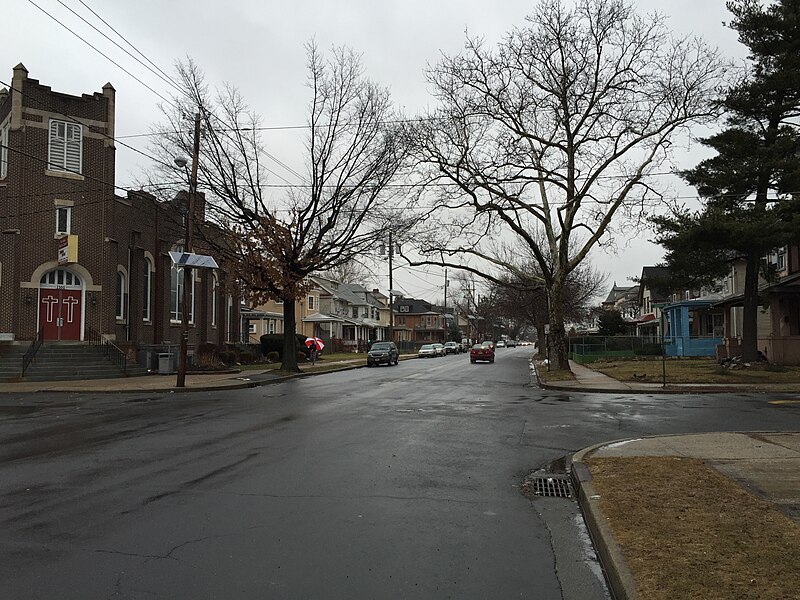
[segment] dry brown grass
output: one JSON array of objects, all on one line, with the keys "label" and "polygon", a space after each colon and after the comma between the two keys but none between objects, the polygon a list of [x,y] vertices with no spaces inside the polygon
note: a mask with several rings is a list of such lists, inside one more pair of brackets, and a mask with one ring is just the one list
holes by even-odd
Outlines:
[{"label": "dry brown grass", "polygon": [[540,381],[545,383],[557,381],[575,381],[575,376],[570,370],[548,370],[547,366],[544,362],[544,359],[536,359],[534,362],[537,375]]},{"label": "dry brown grass", "polygon": [[636,457],[632,458],[592,458],[587,461],[603,512],[636,582],[640,598],[650,600],[700,599],[705,600],[787,600],[800,598],[800,525],[766,502],[750,494],[740,486],[700,460],[671,457]]},{"label": "dry brown grass", "polygon": [[[665,360],[667,383],[776,383],[800,383],[800,367],[785,367],[783,371],[769,370],[762,365],[754,365],[750,368],[734,369],[724,369],[715,360],[708,358],[683,358]],[[663,365],[661,359],[645,359],[633,360],[620,360],[598,361],[585,366],[587,366],[621,381],[642,382],[661,382]]]}]

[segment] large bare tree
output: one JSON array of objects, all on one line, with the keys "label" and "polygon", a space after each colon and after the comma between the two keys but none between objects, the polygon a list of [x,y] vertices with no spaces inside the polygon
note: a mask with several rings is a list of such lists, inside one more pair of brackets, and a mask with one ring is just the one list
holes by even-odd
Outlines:
[{"label": "large bare tree", "polygon": [[523,27],[511,31],[494,49],[478,38],[468,38],[461,54],[444,57],[427,74],[439,107],[409,130],[426,194],[435,196],[447,211],[421,248],[427,258],[418,262],[464,267],[478,274],[515,271],[516,267],[495,251],[497,238],[508,237],[523,243],[534,257],[540,272],[530,274],[546,291],[555,368],[568,368],[562,299],[567,278],[597,246],[628,238],[655,197],[651,177],[666,164],[677,135],[716,116],[711,102],[725,70],[716,52],[697,38],[673,38],[659,15],[639,16],[625,0],[577,0],[573,8],[558,0],[541,0]]},{"label": "large bare tree", "polygon": [[[267,152],[262,139],[260,119],[231,84],[212,91],[198,66],[190,61],[177,67],[183,94],[175,97],[173,105],[162,107],[166,122],[156,129],[161,133],[156,151],[165,158],[179,149],[190,154],[191,137],[186,130],[184,115],[200,111],[204,131],[200,148],[198,189],[206,193],[206,222],[197,233],[212,232],[205,240],[235,265],[237,277],[249,297],[256,303],[272,298],[283,301],[284,345],[282,370],[297,371],[295,300],[303,294],[310,274],[347,265],[382,239],[389,215],[399,207],[395,189],[391,187],[403,158],[395,128],[389,91],[366,78],[360,56],[346,48],[334,48],[327,57],[313,42],[307,45],[308,86],[310,94],[304,164],[296,171]],[[279,182],[266,185],[268,166],[277,162],[300,180],[284,186]]]}]

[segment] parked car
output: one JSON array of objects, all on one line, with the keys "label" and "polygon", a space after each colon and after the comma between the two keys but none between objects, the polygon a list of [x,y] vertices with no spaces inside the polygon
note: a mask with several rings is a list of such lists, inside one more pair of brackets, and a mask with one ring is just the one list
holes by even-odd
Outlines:
[{"label": "parked car", "polygon": [[499,340],[496,344],[496,348],[502,348],[506,347],[506,342],[503,340]]},{"label": "parked car", "polygon": [[374,342],[367,354],[367,366],[370,367],[382,364],[386,364],[390,366],[399,364],[399,352],[394,342],[385,342]]},{"label": "parked car", "polygon": [[454,341],[444,343],[444,349],[446,354],[457,354],[461,352],[460,347],[458,343]]},{"label": "parked car", "polygon": [[432,358],[437,356],[437,352],[432,344],[425,344],[420,347],[418,351],[418,358]]},{"label": "parked car", "polygon": [[485,344],[475,344],[470,350],[470,362],[474,364],[477,361],[485,361],[493,363],[495,358],[494,349]]},{"label": "parked car", "polygon": [[516,340],[508,340],[507,345],[508,348],[517,347],[518,345],[518,341]]},{"label": "parked car", "polygon": [[444,348],[444,345],[440,343],[435,343],[431,345],[435,348],[438,357],[439,356],[443,356],[447,353],[446,352]]}]

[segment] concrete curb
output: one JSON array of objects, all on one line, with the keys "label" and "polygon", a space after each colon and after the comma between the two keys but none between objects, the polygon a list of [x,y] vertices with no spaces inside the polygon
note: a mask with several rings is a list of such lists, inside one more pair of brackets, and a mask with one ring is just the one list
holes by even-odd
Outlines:
[{"label": "concrete curb", "polygon": [[[349,364],[334,368],[286,375],[260,381],[249,381],[224,385],[210,385],[179,388],[174,387],[158,388],[137,388],[110,390],[74,389],[42,388],[22,391],[16,390],[0,390],[0,397],[6,394],[19,394],[23,393],[30,394],[50,392],[51,393],[94,394],[153,393],[159,394],[174,393],[207,392],[214,391],[248,389],[281,383],[288,380],[357,369],[366,368],[366,363],[362,364]],[[404,359],[401,355],[401,360],[417,359],[417,356],[410,356]],[[39,382],[43,385],[48,385],[53,382]],[[246,373],[246,371],[239,371],[239,373]],[[124,380],[129,378],[120,378]]]},{"label": "concrete curb", "polygon": [[610,441],[595,445],[579,451],[572,456],[570,474],[586,524],[615,600],[638,600],[635,582],[600,508],[600,498],[591,482],[591,475],[583,459],[599,448],[616,442]]}]

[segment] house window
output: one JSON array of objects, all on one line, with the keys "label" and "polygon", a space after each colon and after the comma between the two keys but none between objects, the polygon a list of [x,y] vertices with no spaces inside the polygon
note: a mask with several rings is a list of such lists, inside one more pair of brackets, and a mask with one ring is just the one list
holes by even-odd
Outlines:
[{"label": "house window", "polygon": [[211,326],[216,328],[217,322],[217,300],[219,289],[219,283],[217,274],[213,272],[212,277],[212,282],[211,305]]},{"label": "house window", "polygon": [[82,174],[82,125],[55,120],[51,120],[49,130],[48,168],[52,170],[65,171]]},{"label": "house window", "polygon": [[116,281],[116,312],[115,314],[117,319],[124,319],[125,311],[125,275],[121,272],[118,271]]},{"label": "house window", "polygon": [[[184,284],[184,280],[183,267],[179,267],[172,265],[171,270],[170,293],[170,318],[172,322],[181,322],[183,317],[182,304],[182,299]],[[189,322],[194,323],[194,278],[192,273],[190,278],[191,282],[189,293]],[[179,252],[183,252],[183,246],[177,246],[175,251]]]},{"label": "house window", "polygon": [[142,319],[145,321],[150,321],[151,317],[151,293],[152,275],[151,277],[152,264],[149,258],[145,257],[143,261],[142,286]]},{"label": "house window", "polygon": [[358,318],[358,309],[357,307],[353,307],[352,310],[352,317],[354,318]]},{"label": "house window", "polygon": [[315,297],[310,295],[309,295],[307,299],[307,302],[308,310],[314,310],[315,308]]},{"label": "house window", "polygon": [[6,178],[8,167],[8,146],[10,123],[10,118],[0,126],[0,179]]},{"label": "house window", "polygon": [[71,207],[58,207],[56,210],[56,234],[69,234],[71,230]]},{"label": "house window", "polygon": [[257,324],[255,323],[250,322],[249,325],[249,329],[248,329],[250,334],[256,334],[257,332]]},{"label": "house window", "polygon": [[274,320],[270,320],[269,323],[269,328],[268,330],[270,334],[274,334],[275,332],[275,322]]}]

